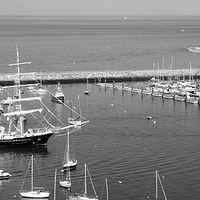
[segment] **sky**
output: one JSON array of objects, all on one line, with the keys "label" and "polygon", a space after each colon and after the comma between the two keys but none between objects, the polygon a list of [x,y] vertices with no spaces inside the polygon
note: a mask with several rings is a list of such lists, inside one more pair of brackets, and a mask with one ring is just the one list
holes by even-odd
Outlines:
[{"label": "sky", "polygon": [[133,15],[131,16],[140,15],[200,15],[200,0],[0,0],[0,15],[30,15],[39,16],[43,15],[48,16],[59,16],[63,15],[70,16],[124,16]]}]

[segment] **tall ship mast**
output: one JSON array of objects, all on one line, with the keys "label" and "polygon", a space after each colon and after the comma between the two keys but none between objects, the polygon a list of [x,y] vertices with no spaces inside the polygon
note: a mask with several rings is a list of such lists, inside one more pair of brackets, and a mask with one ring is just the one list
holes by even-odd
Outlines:
[{"label": "tall ship mast", "polygon": [[[44,117],[41,119],[43,108],[38,106],[39,102],[42,106],[43,105],[41,96],[23,97],[22,94],[22,88],[28,90],[29,85],[37,85],[35,84],[21,84],[21,77],[27,74],[35,74],[33,73],[21,73],[20,71],[21,65],[31,64],[31,62],[20,62],[19,55],[18,47],[16,45],[16,50],[17,54],[16,58],[16,63],[8,65],[11,67],[17,67],[17,72],[14,76],[15,84],[11,86],[4,86],[0,88],[3,89],[3,92],[9,89],[14,89],[12,90],[15,94],[11,97],[6,99],[1,100],[1,104],[3,108],[3,112],[0,116],[0,121],[2,125],[0,125],[0,147],[15,147],[28,146],[47,145],[48,140],[53,134],[57,133],[61,130],[76,127],[74,126],[65,126],[63,123],[62,126],[57,127],[53,125]],[[32,119],[29,122],[29,115],[35,119],[38,114],[40,118],[36,121],[39,125],[34,124]],[[31,109],[31,106],[25,106],[25,109],[21,106],[30,102],[32,103],[34,102],[38,102],[34,104],[35,107]],[[46,110],[50,111],[49,109]]]}]

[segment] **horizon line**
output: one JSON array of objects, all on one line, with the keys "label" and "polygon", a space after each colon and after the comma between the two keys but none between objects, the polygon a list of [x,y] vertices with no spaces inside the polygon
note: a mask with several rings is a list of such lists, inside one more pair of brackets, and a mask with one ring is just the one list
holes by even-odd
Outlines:
[{"label": "horizon line", "polygon": [[131,18],[135,17],[136,18],[144,18],[148,17],[157,18],[184,18],[182,17],[189,18],[193,18],[200,17],[200,15],[195,14],[193,15],[178,15],[180,14],[172,15],[155,15],[151,14],[147,15],[134,15],[126,14],[128,15],[123,14],[117,15],[13,15],[15,14],[9,15],[1,15],[0,13],[0,17],[59,17],[72,17],[76,18],[80,17],[89,18],[93,17],[100,18],[123,18],[121,17]]}]

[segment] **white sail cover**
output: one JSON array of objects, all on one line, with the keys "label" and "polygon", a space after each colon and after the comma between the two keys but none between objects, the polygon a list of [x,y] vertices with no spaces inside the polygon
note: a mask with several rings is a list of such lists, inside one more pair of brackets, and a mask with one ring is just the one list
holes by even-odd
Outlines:
[{"label": "white sail cover", "polygon": [[41,113],[43,109],[34,109],[32,110],[22,110],[8,113],[4,113],[1,115],[6,116],[11,116],[18,115],[16,116],[29,114],[36,112],[40,112]]},{"label": "white sail cover", "polygon": [[41,97],[28,97],[30,98],[26,98],[14,99],[10,99],[2,100],[1,103],[5,104],[9,104],[17,102],[23,102],[37,100],[41,101]]}]

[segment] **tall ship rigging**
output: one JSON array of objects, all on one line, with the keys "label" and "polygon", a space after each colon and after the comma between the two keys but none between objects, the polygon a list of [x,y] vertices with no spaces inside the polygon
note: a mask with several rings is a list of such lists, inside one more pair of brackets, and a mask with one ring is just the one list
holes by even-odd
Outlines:
[{"label": "tall ship rigging", "polygon": [[[8,98],[1,100],[1,105],[3,105],[3,111],[0,116],[0,147],[17,147],[28,146],[47,145],[48,140],[52,135],[68,128],[76,128],[76,126],[65,126],[64,123],[55,126],[50,123],[46,118],[47,114],[43,115],[43,108],[38,106],[38,104],[43,105],[42,101],[42,97],[38,96],[24,97],[22,96],[23,90],[28,89],[31,85],[34,86],[34,84],[22,84],[22,77],[28,74],[30,75],[31,73],[20,73],[20,69],[21,65],[31,64],[31,62],[20,62],[18,49],[16,45],[17,59],[16,63],[8,65],[11,67],[17,67],[17,73],[13,76],[16,84],[9,86],[2,86],[0,89],[4,91],[10,89],[16,93]],[[28,116],[32,117],[37,122],[33,123],[33,120],[29,120]],[[32,107],[28,105],[29,101],[31,105],[36,102]],[[25,109],[21,106],[25,103],[26,104]],[[51,110],[45,109],[49,112]]]}]

